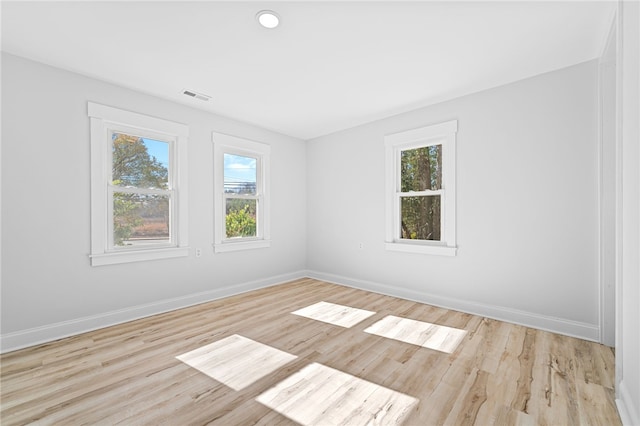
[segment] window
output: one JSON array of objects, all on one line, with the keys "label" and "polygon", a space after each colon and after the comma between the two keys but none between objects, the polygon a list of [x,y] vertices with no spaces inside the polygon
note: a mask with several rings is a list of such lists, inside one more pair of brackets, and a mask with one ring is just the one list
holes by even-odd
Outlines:
[{"label": "window", "polygon": [[270,247],[269,216],[269,164],[270,146],[260,143],[220,133],[213,133],[214,151],[214,197],[215,221],[214,252],[222,252],[266,247]]},{"label": "window", "polygon": [[186,142],[189,130],[185,125],[89,102],[88,107],[91,124],[91,169],[92,237],[90,258],[92,266],[184,256],[188,255],[187,239]]},{"label": "window", "polygon": [[456,215],[455,182],[455,137],[457,129],[457,120],[385,136],[386,162],[386,249],[427,254],[456,255],[455,219]]}]

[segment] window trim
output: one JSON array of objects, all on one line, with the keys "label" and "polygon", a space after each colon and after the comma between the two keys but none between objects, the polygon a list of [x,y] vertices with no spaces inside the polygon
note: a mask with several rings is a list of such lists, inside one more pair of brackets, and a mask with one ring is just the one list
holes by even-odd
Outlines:
[{"label": "window trim", "polygon": [[[386,188],[385,207],[386,213],[385,250],[425,254],[453,256],[457,255],[456,236],[456,144],[457,119],[445,122],[393,134],[385,135],[385,172]],[[441,241],[409,240],[400,238],[400,198],[407,195],[401,191],[401,180],[400,157],[401,151],[442,144],[442,188],[437,191],[422,191],[413,193],[417,196],[441,194]]]},{"label": "window trim", "polygon": [[[214,239],[213,248],[216,253],[271,247],[270,220],[270,145],[222,133],[212,132],[212,136],[214,156],[213,162],[214,166]],[[224,191],[224,154],[229,154],[256,158],[256,196],[247,196],[248,199],[258,199],[257,222],[257,237],[226,238],[226,203],[227,197]],[[235,196],[231,198],[244,198]]]},{"label": "window trim", "polygon": [[[189,131],[186,125],[88,101],[88,114],[91,124],[91,251],[90,258],[92,266],[96,266],[179,257],[183,257],[189,254],[188,240],[187,141]],[[109,205],[115,187],[110,182],[112,165],[111,136],[114,131],[169,142],[170,168],[169,172],[170,186],[172,192],[171,201],[171,212],[170,243],[153,245],[148,247],[119,248],[112,245],[113,225],[113,216],[112,209]]]}]

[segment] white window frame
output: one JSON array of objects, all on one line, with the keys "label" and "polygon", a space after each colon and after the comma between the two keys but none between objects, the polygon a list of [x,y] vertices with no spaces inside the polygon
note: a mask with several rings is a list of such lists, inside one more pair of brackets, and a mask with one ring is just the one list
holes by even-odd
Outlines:
[{"label": "white window frame", "polygon": [[[187,141],[188,137],[188,126],[170,121],[95,103],[88,102],[88,112],[91,122],[91,265],[96,266],[188,256],[189,252],[188,241]],[[117,247],[113,245],[113,192],[132,192],[140,193],[144,192],[170,196],[170,241],[143,247]],[[144,189],[138,188],[132,190],[113,186],[111,181],[112,171],[112,144],[111,135],[115,132],[153,139],[169,143],[169,190]]]},{"label": "white window frame", "polygon": [[[271,247],[270,222],[270,146],[265,144],[234,136],[221,133],[213,132],[212,137],[214,149],[214,240],[213,249],[217,253]],[[256,173],[256,195],[233,195],[225,194],[224,187],[224,154],[230,154],[256,158],[257,162]],[[244,198],[257,200],[256,237],[226,238],[226,202],[227,198]]]},{"label": "white window frame", "polygon": [[[386,223],[385,242],[385,249],[395,251],[425,254],[455,256],[457,252],[456,239],[456,145],[457,119],[446,122],[401,132],[385,136]],[[441,241],[411,240],[401,238],[400,229],[400,201],[402,197],[410,195],[418,196],[425,195],[441,195]],[[442,145],[442,188],[436,191],[431,190],[407,193],[401,192],[401,151],[429,146]]]}]

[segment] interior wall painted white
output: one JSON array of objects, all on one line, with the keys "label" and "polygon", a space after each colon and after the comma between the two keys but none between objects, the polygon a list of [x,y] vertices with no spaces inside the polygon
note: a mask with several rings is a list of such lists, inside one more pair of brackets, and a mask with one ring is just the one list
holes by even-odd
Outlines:
[{"label": "interior wall painted white", "polygon": [[640,3],[631,1],[618,1],[618,29],[620,36],[621,53],[620,57],[621,71],[618,75],[621,80],[621,141],[617,169],[620,185],[618,211],[621,226],[617,235],[620,240],[618,256],[619,266],[619,282],[616,303],[617,312],[616,355],[616,389],[619,410],[624,423],[630,425],[640,425],[640,184]]},{"label": "interior wall painted white", "polygon": [[611,347],[615,346],[615,297],[616,257],[616,166],[618,101],[617,96],[617,30],[613,24],[599,66],[600,139],[600,159],[599,163],[600,173],[599,191],[600,203],[600,269],[601,291],[600,316],[601,342]]},{"label": "interior wall painted white", "polygon": [[[488,306],[522,315],[552,319],[550,329],[555,319],[576,324],[567,332],[595,339],[597,321],[596,76],[598,64],[594,61],[373,123],[309,142],[307,148],[301,141],[6,54],[3,58],[3,207],[3,238],[2,335],[9,334],[205,293],[223,296],[245,283],[265,284],[265,277],[287,277],[306,268],[333,276],[385,284],[388,288],[407,291],[400,296],[438,296],[430,301],[461,302],[460,309]],[[86,104],[89,100],[189,124],[190,128],[190,239],[192,247],[203,249],[203,257],[93,268],[89,266],[89,152]],[[458,118],[458,205],[459,255],[453,258],[384,252],[384,230],[383,135],[454,118]],[[212,255],[212,207],[211,130],[228,133],[273,144],[273,248],[269,249]]]},{"label": "interior wall painted white", "polygon": [[[2,335],[121,311],[131,308],[218,290],[217,296],[226,295],[225,290],[244,283],[264,284],[271,277],[287,277],[305,269],[306,199],[306,146],[303,141],[58,69],[3,53],[2,61]],[[87,114],[87,100],[189,125],[189,239],[191,248],[202,248],[202,257],[196,258],[193,253],[185,258],[95,267],[90,267],[90,123]],[[271,225],[272,244],[270,248],[218,254],[213,254],[213,160],[212,131],[231,134],[271,145],[272,212]],[[126,319],[126,314],[115,319]]]},{"label": "interior wall painted white", "polygon": [[[566,325],[564,332],[592,339],[598,339],[599,286],[598,281],[598,149],[597,60],[578,65],[421,109],[309,141],[307,151],[308,183],[308,269],[335,280],[457,307],[474,307],[523,322],[536,322],[536,318]],[[385,251],[384,178],[384,135],[453,119],[458,119],[457,150],[457,225],[458,253],[456,258]]]}]

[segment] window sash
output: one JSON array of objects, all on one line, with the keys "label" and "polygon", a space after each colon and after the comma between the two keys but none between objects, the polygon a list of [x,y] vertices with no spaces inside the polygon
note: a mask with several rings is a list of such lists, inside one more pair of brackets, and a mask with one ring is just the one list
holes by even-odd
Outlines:
[{"label": "window sash", "polygon": [[[394,172],[395,180],[394,186],[396,192],[401,192],[402,184],[402,169],[401,165],[402,161],[402,152],[416,149],[426,147],[441,145],[442,147],[442,190],[445,184],[446,164],[445,160],[446,154],[446,141],[439,137],[428,141],[421,141],[400,145],[394,148],[394,166],[395,174]],[[425,192],[423,191],[414,191],[417,192]]]},{"label": "window sash", "polygon": [[175,145],[176,145],[176,138],[169,135],[164,134],[147,130],[139,129],[123,125],[117,125],[111,124],[107,129],[109,145],[107,156],[109,175],[108,183],[110,186],[113,181],[113,144],[112,137],[114,133],[122,134],[164,142],[168,144],[169,151],[168,154],[169,161],[168,168],[168,176],[167,183],[168,189],[175,189],[177,160]]},{"label": "window sash", "polygon": [[[223,196],[222,207],[224,211],[223,237],[222,242],[231,242],[246,241],[259,240],[263,239],[263,218],[262,209],[263,197],[260,192],[258,195],[242,194],[224,193]],[[231,199],[250,200],[256,200],[256,236],[249,236],[227,237],[226,226],[226,219],[228,215],[226,211],[227,200]]]},{"label": "window sash", "polygon": [[[395,208],[397,215],[397,220],[394,221],[396,225],[396,235],[393,241],[398,241],[416,243],[440,243],[446,240],[446,233],[444,221],[445,191],[441,189],[442,190],[434,190],[410,192],[400,192],[396,194],[396,204]],[[402,198],[417,197],[428,197],[439,196],[441,197],[440,202],[440,240],[416,239],[403,238],[401,230],[402,224],[402,219],[401,204]]]},{"label": "window sash", "polygon": [[[244,157],[252,158],[256,159],[256,194],[262,194],[264,186],[263,177],[263,155],[257,152],[230,147],[224,147],[221,149],[220,154],[224,163],[224,155],[226,154]],[[222,185],[224,185],[224,172],[223,170],[222,179]],[[237,195],[252,195],[250,194],[234,194]],[[233,193],[227,193],[223,193],[231,195]]]},{"label": "window sash", "polygon": [[[108,184],[107,192],[108,196],[107,207],[107,252],[118,252],[148,250],[160,248],[177,247],[177,241],[175,205],[175,190],[164,190],[129,187],[120,187]],[[159,242],[151,244],[147,244],[143,247],[137,247],[119,246],[115,245],[114,214],[114,193],[121,193],[141,195],[158,195],[167,197],[169,204],[169,240],[165,242]]]}]

